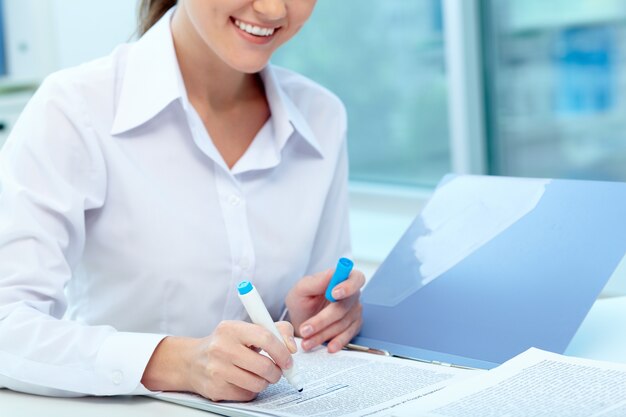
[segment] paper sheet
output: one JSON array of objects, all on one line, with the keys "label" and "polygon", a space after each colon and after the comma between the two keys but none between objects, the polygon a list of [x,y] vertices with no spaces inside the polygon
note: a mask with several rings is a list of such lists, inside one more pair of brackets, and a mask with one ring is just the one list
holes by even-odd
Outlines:
[{"label": "paper sheet", "polygon": [[294,356],[303,375],[305,386],[303,393],[298,393],[283,379],[277,384],[271,386],[250,403],[215,403],[195,395],[175,393],[160,393],[156,398],[231,416],[241,416],[258,415],[335,417],[340,416],[371,416],[388,415],[390,409],[403,403],[410,402],[439,390],[451,383],[485,371],[473,371],[422,363],[410,360],[375,355],[366,353],[343,351],[330,355],[324,347],[309,353],[299,353]]},{"label": "paper sheet", "polygon": [[619,364],[569,357],[532,348],[489,372],[446,388],[445,392],[440,392],[420,401],[419,406],[406,406],[396,410],[388,415],[398,417],[402,416],[453,417],[474,415],[519,417],[546,416],[596,416],[609,417],[626,415],[626,364]]}]

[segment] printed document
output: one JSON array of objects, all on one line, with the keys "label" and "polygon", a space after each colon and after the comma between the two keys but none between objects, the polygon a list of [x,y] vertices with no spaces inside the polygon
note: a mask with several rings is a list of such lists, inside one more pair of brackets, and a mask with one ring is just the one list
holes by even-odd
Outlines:
[{"label": "printed document", "polygon": [[228,402],[213,402],[196,395],[180,393],[161,393],[154,396],[156,398],[229,416],[265,416],[270,415],[296,417],[303,416],[329,417],[348,416],[387,416],[394,407],[411,402],[440,390],[452,383],[485,372],[448,367],[409,360],[360,352],[346,351],[330,354],[323,347],[311,352],[306,353],[300,352],[293,356],[304,379],[304,391],[299,393],[283,378],[276,385],[271,385],[254,400],[248,403]]},{"label": "printed document", "polygon": [[614,417],[626,415],[626,364],[602,362],[565,356],[532,348],[494,369],[477,377],[459,383],[433,395],[416,404],[400,407],[387,415],[396,417],[408,416],[449,417],[472,416],[505,416],[509,417],[546,416],[591,416]]}]

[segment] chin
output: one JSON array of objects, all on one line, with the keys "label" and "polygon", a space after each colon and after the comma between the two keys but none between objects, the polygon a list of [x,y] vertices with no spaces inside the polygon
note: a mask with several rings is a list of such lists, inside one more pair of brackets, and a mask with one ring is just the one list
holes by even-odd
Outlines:
[{"label": "chin", "polygon": [[257,73],[267,66],[270,59],[270,55],[264,54],[261,56],[254,56],[254,54],[242,53],[241,55],[237,56],[224,57],[224,62],[226,62],[229,66],[237,71],[244,73],[251,74]]},{"label": "chin", "polygon": [[241,63],[238,65],[233,65],[233,68],[243,73],[250,74],[254,74],[259,72],[268,65],[269,61],[267,60],[262,62],[246,63]]}]

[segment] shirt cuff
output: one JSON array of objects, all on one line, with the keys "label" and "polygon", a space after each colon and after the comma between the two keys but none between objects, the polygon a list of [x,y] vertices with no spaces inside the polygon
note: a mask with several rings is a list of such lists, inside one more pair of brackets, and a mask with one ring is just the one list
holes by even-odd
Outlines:
[{"label": "shirt cuff", "polygon": [[97,377],[96,395],[135,395],[150,394],[151,392],[140,383],[145,369],[156,347],[167,335],[123,332],[116,332],[107,337],[99,350],[95,365],[95,370]]}]

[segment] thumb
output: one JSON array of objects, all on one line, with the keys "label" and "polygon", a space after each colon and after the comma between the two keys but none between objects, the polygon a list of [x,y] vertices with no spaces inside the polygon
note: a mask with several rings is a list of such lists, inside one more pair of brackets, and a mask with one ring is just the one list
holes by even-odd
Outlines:
[{"label": "thumb", "polygon": [[292,324],[288,322],[284,321],[279,321],[281,322],[276,322],[276,326],[283,339],[284,343],[292,354],[296,353],[298,349],[296,343],[294,339],[294,329]]},{"label": "thumb", "polygon": [[329,268],[328,270],[311,275],[303,277],[297,284],[297,292],[299,296],[316,296],[322,294],[324,294],[332,276],[333,270]]}]

